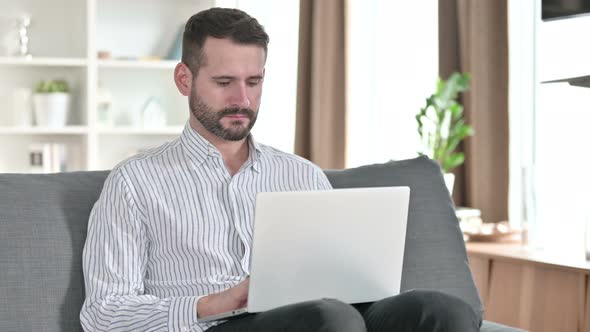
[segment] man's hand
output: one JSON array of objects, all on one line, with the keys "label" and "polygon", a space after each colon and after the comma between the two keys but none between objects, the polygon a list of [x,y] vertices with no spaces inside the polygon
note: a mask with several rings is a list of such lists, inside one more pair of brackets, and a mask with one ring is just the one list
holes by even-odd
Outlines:
[{"label": "man's hand", "polygon": [[209,295],[200,299],[197,304],[197,317],[199,318],[217,314],[244,307],[247,305],[249,278],[247,278],[239,284],[231,288],[219,293]]}]

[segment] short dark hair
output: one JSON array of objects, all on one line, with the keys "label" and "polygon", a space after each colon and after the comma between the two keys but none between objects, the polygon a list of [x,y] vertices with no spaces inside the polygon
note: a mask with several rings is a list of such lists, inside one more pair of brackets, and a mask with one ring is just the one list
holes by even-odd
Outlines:
[{"label": "short dark hair", "polygon": [[241,44],[252,44],[257,45],[263,48],[266,56],[269,38],[263,27],[257,20],[246,13],[238,9],[224,8],[210,8],[196,14],[189,18],[186,24],[183,36],[182,55],[182,62],[187,65],[193,74],[197,73],[202,63],[203,57],[202,49],[207,37],[222,38],[228,38],[234,42]]}]

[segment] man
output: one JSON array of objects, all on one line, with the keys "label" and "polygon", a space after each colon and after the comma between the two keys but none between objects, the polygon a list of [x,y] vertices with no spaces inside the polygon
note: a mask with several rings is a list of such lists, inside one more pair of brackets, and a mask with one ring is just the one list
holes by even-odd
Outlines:
[{"label": "man", "polygon": [[321,169],[308,161],[255,142],[250,132],[258,115],[265,72],[268,37],[262,26],[253,18],[240,10],[214,8],[198,13],[189,19],[184,32],[182,61],[175,68],[174,79],[180,93],[188,97],[190,112],[189,120],[181,136],[174,141],[124,161],[111,172],[91,213],[83,260],[87,296],[80,315],[84,330],[119,331],[275,331],[439,331],[477,331],[479,322],[470,307],[458,298],[430,291],[412,291],[374,303],[351,306],[336,300],[320,300],[296,304],[224,322],[199,323],[199,318],[242,307],[247,304],[255,196],[257,192],[331,189],[330,184]]}]

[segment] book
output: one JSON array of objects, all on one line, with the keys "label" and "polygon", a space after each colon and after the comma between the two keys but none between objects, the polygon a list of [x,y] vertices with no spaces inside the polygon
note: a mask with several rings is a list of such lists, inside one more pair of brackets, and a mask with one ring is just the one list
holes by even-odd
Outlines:
[{"label": "book", "polygon": [[481,212],[479,209],[466,207],[457,207],[456,210],[456,214],[457,218],[461,221],[466,220],[473,218],[480,218],[481,216]]},{"label": "book", "polygon": [[64,172],[69,170],[67,151],[67,147],[66,144],[60,143],[34,143],[29,145],[29,172],[32,173],[40,174]]},{"label": "book", "polygon": [[51,144],[47,143],[34,143],[29,146],[29,153],[30,173],[51,173]]}]

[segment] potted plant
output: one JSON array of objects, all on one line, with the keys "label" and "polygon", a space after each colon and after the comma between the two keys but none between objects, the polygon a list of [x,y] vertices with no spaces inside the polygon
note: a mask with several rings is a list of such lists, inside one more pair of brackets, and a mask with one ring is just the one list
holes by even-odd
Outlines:
[{"label": "potted plant", "polygon": [[468,90],[470,78],[469,74],[454,72],[446,81],[439,78],[435,93],[426,99],[426,104],[416,116],[419,134],[424,148],[420,153],[438,162],[444,174],[447,187],[452,194],[455,175],[449,172],[464,163],[464,153],[455,151],[460,142],[474,133],[473,128],[464,121],[463,107],[457,100],[459,93]]},{"label": "potted plant", "polygon": [[33,97],[34,113],[37,125],[41,126],[56,127],[62,127],[66,125],[70,106],[70,96],[68,83],[64,80],[43,80],[36,85],[35,92]]}]

